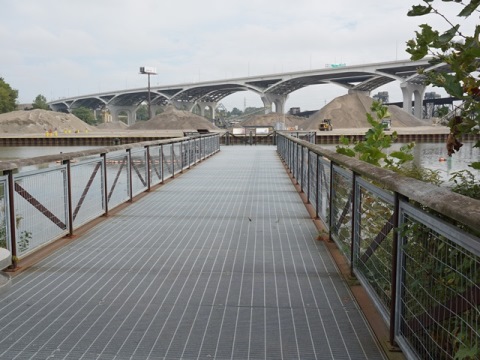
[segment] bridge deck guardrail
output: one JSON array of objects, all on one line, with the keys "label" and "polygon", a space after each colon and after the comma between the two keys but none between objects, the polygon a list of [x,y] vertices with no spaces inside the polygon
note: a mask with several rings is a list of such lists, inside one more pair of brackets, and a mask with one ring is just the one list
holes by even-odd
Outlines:
[{"label": "bridge deck guardrail", "polygon": [[74,230],[94,219],[107,214],[112,209],[159,184],[212,155],[219,151],[220,145],[218,133],[192,138],[188,137],[176,139],[152,141],[87,150],[13,161],[0,161],[0,170],[3,174],[0,178],[0,247],[5,248],[11,252],[13,268],[17,261],[58,239],[67,235],[73,235]]},{"label": "bridge deck guardrail", "polygon": [[393,172],[344,156],[279,132],[277,140],[279,154],[314,208],[317,216],[322,219],[330,236],[349,261],[351,273],[357,277],[369,294],[390,329],[390,342],[399,346],[408,357],[414,359],[440,359],[475,358],[480,354],[480,240],[479,235],[480,201],[456,194],[447,189],[402,176]]}]

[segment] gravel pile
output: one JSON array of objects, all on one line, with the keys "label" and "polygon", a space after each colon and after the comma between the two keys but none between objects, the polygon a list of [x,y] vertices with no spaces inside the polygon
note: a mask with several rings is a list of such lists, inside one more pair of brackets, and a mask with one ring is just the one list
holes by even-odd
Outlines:
[{"label": "gravel pile", "polygon": [[19,134],[33,134],[44,133],[47,131],[58,131],[58,133],[62,133],[66,130],[73,132],[78,131],[83,132],[86,130],[91,131],[95,131],[95,127],[90,126],[72,114],[36,109],[35,110],[25,111],[16,111],[0,114],[0,133]]},{"label": "gravel pile", "polygon": [[134,130],[177,130],[190,131],[194,132],[200,129],[207,129],[211,131],[218,131],[220,129],[203,117],[190,112],[176,109],[172,104],[166,107],[164,112],[147,121],[140,121],[130,126],[129,129]]},{"label": "gravel pile", "polygon": [[128,125],[121,121],[117,121],[113,122],[103,123],[96,126],[97,129],[102,130],[126,130],[128,129]]},{"label": "gravel pile", "polygon": [[266,127],[271,126],[275,128],[279,128],[276,125],[279,123],[283,125],[284,121],[286,127],[291,129],[300,130],[305,130],[308,123],[308,119],[287,114],[286,113],[284,117],[282,114],[274,113],[268,113],[270,114],[253,115],[235,126],[235,127],[256,126],[264,126]]},{"label": "gravel pile", "polygon": [[[370,108],[374,99],[360,93],[355,93],[342,96],[336,98],[326,105],[320,110],[311,116],[308,124],[307,129],[312,130],[317,130],[320,123],[325,119],[332,119],[332,124],[334,129],[349,128],[369,128],[370,126],[367,121],[366,113],[371,113]],[[420,120],[397,106],[390,105],[388,107],[391,117],[392,127],[411,127],[432,125],[430,120]]]}]

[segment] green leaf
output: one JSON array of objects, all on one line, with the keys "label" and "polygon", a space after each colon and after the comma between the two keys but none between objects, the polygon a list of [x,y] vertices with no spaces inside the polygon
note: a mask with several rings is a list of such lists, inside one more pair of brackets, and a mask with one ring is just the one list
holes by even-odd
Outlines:
[{"label": "green leaf", "polygon": [[414,5],[410,11],[408,11],[407,16],[413,17],[414,16],[422,16],[428,14],[432,11],[432,7],[430,6]]},{"label": "green leaf", "polygon": [[474,162],[469,165],[469,166],[477,170],[480,170],[480,162]]},{"label": "green leaf", "polygon": [[458,16],[467,17],[471,15],[478,7],[480,5],[480,1],[478,0],[471,0],[470,4],[467,5],[458,15]]},{"label": "green leaf", "polygon": [[442,84],[446,91],[451,95],[458,98],[462,98],[463,94],[464,93],[463,88],[459,81],[458,81],[454,75],[452,75],[444,73],[445,74],[442,74],[444,78],[444,83]]},{"label": "green leaf", "polygon": [[411,154],[406,153],[399,151],[395,151],[391,153],[390,156],[395,158],[403,162],[410,161],[414,159],[414,156]]},{"label": "green leaf", "polygon": [[352,149],[340,147],[337,146],[337,150],[336,151],[337,153],[345,155],[351,157],[355,157],[355,153]]},{"label": "green leaf", "polygon": [[345,137],[346,136],[341,135],[339,139],[340,144],[341,144],[346,146],[350,144],[350,142],[349,138]]},{"label": "green leaf", "polygon": [[460,26],[460,25],[457,24],[457,25],[453,27],[447,31],[442,34],[442,35],[438,37],[438,42],[441,44],[446,44],[452,40],[453,38],[457,33]]}]

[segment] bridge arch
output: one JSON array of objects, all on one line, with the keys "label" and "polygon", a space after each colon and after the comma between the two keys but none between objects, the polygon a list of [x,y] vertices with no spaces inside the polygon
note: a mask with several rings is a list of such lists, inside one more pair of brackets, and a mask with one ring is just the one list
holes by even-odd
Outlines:
[{"label": "bridge arch", "polygon": [[[407,60],[332,68],[327,68],[279,74],[275,74],[189,84],[151,87],[152,102],[156,105],[165,105],[170,102],[179,108],[191,111],[195,104],[212,103],[214,109],[220,100],[234,93],[249,90],[259,94],[267,109],[273,109],[277,112],[283,112],[288,95],[299,89],[314,85],[334,84],[352,91],[360,91],[368,93],[377,88],[394,81],[399,81],[403,83],[404,107],[407,111],[411,105],[411,96],[415,96],[415,101],[421,103],[424,89],[415,87],[419,84],[423,85],[424,80],[416,71],[422,67],[424,71],[449,69],[446,64],[430,65],[427,59],[417,61]],[[148,98],[148,90],[143,88],[91,95],[87,98],[100,98],[110,106],[136,106]],[[54,101],[49,103],[52,108],[64,109],[66,104],[69,109],[69,102],[76,102],[86,97],[78,97]],[[416,109],[414,114],[421,119],[422,113]]]}]

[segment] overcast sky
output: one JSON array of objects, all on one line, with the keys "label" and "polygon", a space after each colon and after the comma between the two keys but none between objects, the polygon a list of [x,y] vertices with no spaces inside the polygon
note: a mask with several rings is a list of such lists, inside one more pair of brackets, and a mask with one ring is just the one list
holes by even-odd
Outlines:
[{"label": "overcast sky", "polygon": [[[413,37],[418,24],[428,22],[434,26],[447,28],[439,17],[408,18],[406,14],[413,4],[421,4],[420,0],[144,0],[0,0],[0,76],[15,89],[19,91],[19,103],[30,103],[40,93],[50,101],[60,98],[128,88],[147,87],[147,77],[139,74],[139,66],[157,67],[158,75],[152,77],[152,85],[168,85],[292,71],[324,68],[325,64],[342,63],[349,65],[408,59],[404,43]],[[290,95],[285,108],[300,106],[302,110],[317,109],[337,96],[345,94],[345,89],[332,85],[320,85],[297,91]],[[227,107],[262,106],[259,96],[249,92],[241,92],[223,99],[222,103]],[[391,101],[401,101],[399,83],[394,83],[374,91],[389,91]],[[458,7],[458,3],[445,3],[444,8]],[[457,13],[450,8],[447,14]]]}]

